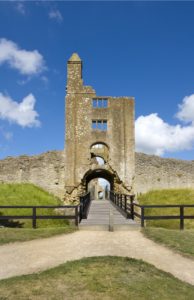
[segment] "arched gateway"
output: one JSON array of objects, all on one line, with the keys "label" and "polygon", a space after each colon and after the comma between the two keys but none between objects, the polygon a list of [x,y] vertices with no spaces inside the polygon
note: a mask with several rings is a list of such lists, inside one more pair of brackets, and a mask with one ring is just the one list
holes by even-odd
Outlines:
[{"label": "arched gateway", "polygon": [[130,97],[120,97],[98,96],[92,87],[83,85],[82,72],[82,62],[78,55],[74,53],[69,60],[67,66],[66,113],[66,134],[65,151],[66,159],[65,184],[66,196],[74,198],[87,191],[89,182],[98,178],[103,178],[110,183],[110,189],[128,194],[133,192],[135,170],[134,169],[134,98]]}]

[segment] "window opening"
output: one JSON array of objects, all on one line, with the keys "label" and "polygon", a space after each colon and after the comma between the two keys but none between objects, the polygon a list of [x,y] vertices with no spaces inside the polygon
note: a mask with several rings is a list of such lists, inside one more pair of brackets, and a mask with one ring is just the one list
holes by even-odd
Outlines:
[{"label": "window opening", "polygon": [[92,99],[92,104],[93,108],[107,108],[108,106],[108,99],[106,98],[94,98],[96,99]]},{"label": "window opening", "polygon": [[93,163],[99,163],[97,164],[102,165],[104,164],[108,161],[109,155],[109,150],[107,146],[107,145],[100,143],[95,143],[97,144],[93,144],[90,149],[91,157]]},{"label": "window opening", "polygon": [[107,131],[107,120],[92,120],[92,129],[94,130]]}]

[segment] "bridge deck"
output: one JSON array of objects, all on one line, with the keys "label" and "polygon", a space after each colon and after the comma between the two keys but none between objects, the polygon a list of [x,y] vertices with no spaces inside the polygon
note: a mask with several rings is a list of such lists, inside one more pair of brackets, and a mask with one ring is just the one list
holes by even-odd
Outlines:
[{"label": "bridge deck", "polygon": [[79,229],[90,230],[90,229],[95,230],[112,230],[128,230],[135,229],[139,228],[139,226],[134,220],[130,219],[126,219],[126,217],[122,215],[120,211],[108,200],[92,200],[89,212],[87,219],[83,219],[79,225]]}]

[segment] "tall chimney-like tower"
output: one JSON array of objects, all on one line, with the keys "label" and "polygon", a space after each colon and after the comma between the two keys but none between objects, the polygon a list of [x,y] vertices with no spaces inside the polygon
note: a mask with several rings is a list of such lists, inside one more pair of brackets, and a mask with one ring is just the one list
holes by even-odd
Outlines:
[{"label": "tall chimney-like tower", "polygon": [[82,73],[82,62],[78,54],[74,52],[68,61],[67,68],[67,93],[75,93],[76,91],[80,91],[80,88],[81,90],[83,86]]}]

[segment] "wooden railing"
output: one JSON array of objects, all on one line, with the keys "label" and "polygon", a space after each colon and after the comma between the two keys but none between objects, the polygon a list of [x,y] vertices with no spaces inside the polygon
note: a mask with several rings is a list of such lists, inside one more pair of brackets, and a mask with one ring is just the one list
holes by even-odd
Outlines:
[{"label": "wooden railing", "polygon": [[[135,203],[134,199],[135,199],[134,195],[130,195],[118,194],[111,191],[110,194],[110,200],[117,206],[119,210],[125,214],[126,218],[130,218],[134,220],[135,218],[136,217],[140,219],[141,223],[141,227],[145,227],[145,221],[148,220],[179,220],[179,226],[182,231],[184,228],[184,220],[193,219],[194,219],[194,214],[192,215],[185,214],[185,208],[193,208],[194,210],[194,204],[192,205],[164,205],[142,205]],[[165,208],[178,208],[180,212],[176,215],[148,215],[146,211],[152,208],[156,209]],[[136,211],[139,210],[139,212]]]},{"label": "wooden railing", "polygon": [[[128,195],[115,193],[111,191],[110,194],[110,199],[126,217],[133,219],[136,217],[140,219],[141,223],[141,227],[145,227],[145,220],[179,220],[180,228],[181,230],[184,229],[184,220],[194,219],[194,215],[185,214],[185,208],[194,208],[194,204],[192,205],[141,205],[134,202],[135,196],[133,195]],[[78,226],[79,222],[83,219],[87,218],[91,201],[90,192],[80,197],[80,204],[76,205],[52,206],[0,206],[0,213],[2,209],[31,209],[31,215],[4,215],[0,214],[0,220],[28,219],[32,219],[32,227],[35,228],[37,227],[37,220],[44,219],[64,219],[75,220],[75,225]],[[175,215],[148,215],[146,211],[152,208],[156,209],[165,208],[179,208],[179,214]],[[58,209],[73,210],[73,214],[66,215],[62,214],[50,215],[37,215],[37,209],[50,209]]]},{"label": "wooden railing", "polygon": [[[31,215],[1,215],[0,213],[0,220],[5,220],[24,219],[31,219],[32,221],[32,227],[35,228],[37,227],[37,220],[44,219],[69,219],[67,220],[74,219],[75,221],[75,225],[78,226],[79,220],[79,205],[71,206],[72,205],[67,205],[65,206],[0,206],[0,210],[3,209],[27,209],[31,210]],[[54,209],[69,209],[74,210],[74,214],[66,215],[38,215],[37,213],[37,209],[49,209],[47,208]]]},{"label": "wooden railing", "polygon": [[[141,227],[145,227],[145,221],[148,220],[179,220],[179,226],[182,231],[184,228],[184,220],[187,219],[194,219],[194,215],[185,215],[184,210],[186,208],[193,208],[194,210],[194,205],[141,205],[134,203],[133,202],[133,206],[139,208],[141,213],[139,215],[138,213],[134,211],[134,216],[140,218],[141,222]],[[150,208],[154,209],[165,208],[179,208],[179,214],[175,215],[147,215],[146,210],[150,209]]]},{"label": "wooden railing", "polygon": [[[35,229],[37,226],[37,220],[50,219],[58,219],[65,220],[63,219],[71,220],[75,220],[75,224],[77,227],[79,223],[83,218],[87,218],[91,200],[90,197],[90,193],[87,193],[87,194],[80,197],[80,202],[78,205],[74,205],[52,206],[28,206],[24,205],[16,206],[14,205],[0,206],[0,222],[2,220],[14,220],[31,219],[32,221],[32,227]],[[48,215],[40,215],[37,213],[37,209],[59,209],[67,211],[68,210],[72,211],[73,209],[73,214],[69,214],[67,215],[60,213],[62,214]],[[1,211],[1,210],[5,209],[12,209],[16,210],[21,209],[29,209],[29,213],[28,215],[22,214],[13,214],[15,215],[10,214],[4,215]],[[30,211],[31,209],[31,213],[30,215]]]},{"label": "wooden railing", "polygon": [[135,219],[134,218],[134,207],[133,203],[135,195],[131,195],[119,194],[112,191],[110,191],[110,201],[112,201],[126,217],[127,218]]},{"label": "wooden railing", "polygon": [[88,215],[89,210],[91,202],[91,196],[89,191],[88,193],[82,196],[80,196],[79,212],[79,221],[80,223],[82,219],[86,219]]}]

